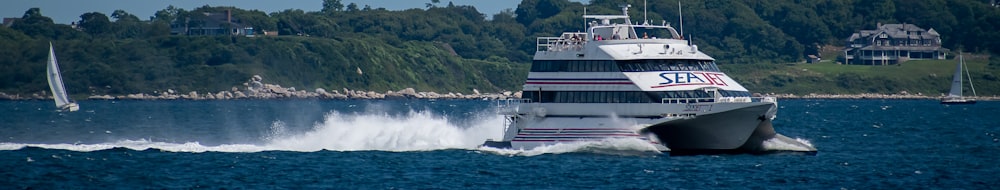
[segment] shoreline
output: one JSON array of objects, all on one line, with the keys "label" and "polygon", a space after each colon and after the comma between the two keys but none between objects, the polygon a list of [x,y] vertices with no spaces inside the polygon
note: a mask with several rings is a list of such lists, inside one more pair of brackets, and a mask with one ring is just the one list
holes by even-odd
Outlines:
[{"label": "shoreline", "polygon": [[[410,88],[398,91],[389,91],[382,93],[371,91],[354,90],[344,89],[344,93],[335,90],[331,92],[327,92],[321,88],[313,92],[308,92],[303,90],[297,91],[260,91],[256,92],[234,91],[221,91],[213,93],[201,93],[194,91],[183,94],[174,93],[172,90],[151,94],[141,93],[122,95],[91,95],[86,98],[88,100],[220,100],[287,99],[317,99],[340,100],[383,100],[406,99],[466,99],[470,100],[477,99],[515,99],[520,98],[520,92],[513,92],[507,91],[500,93],[482,93],[474,92],[473,94],[453,93],[417,92]],[[51,94],[43,93],[34,93],[29,95],[13,94],[7,94],[0,91],[0,101],[41,100],[52,100]]]},{"label": "shoreline", "polygon": [[[194,91],[182,94],[171,89],[163,91],[155,91],[151,94],[140,93],[121,95],[90,95],[86,100],[230,100],[253,99],[318,99],[341,100],[386,100],[409,99],[429,99],[473,100],[477,99],[486,100],[520,99],[522,91],[513,92],[507,91],[496,93],[481,93],[475,88],[472,94],[455,93],[419,92],[412,88],[407,88],[396,91],[387,91],[383,93],[373,91],[355,90],[343,88],[343,92],[336,90],[328,91],[322,88],[317,88],[311,92],[290,87],[286,88],[279,85],[262,83],[263,78],[258,75],[254,75],[246,82],[242,84],[242,88],[233,86],[230,90],[204,94]],[[763,94],[755,92],[752,96],[757,97],[766,96],[781,99],[912,99],[916,100],[923,99],[940,99],[945,96],[927,96],[919,93],[911,94],[905,91],[895,94],[881,94],[873,93],[851,94],[824,94],[812,93],[805,95],[770,93]],[[53,100],[46,90],[27,95],[0,93],[0,101],[39,100]],[[976,96],[975,100],[992,101],[1000,100],[1000,96]]]},{"label": "shoreline", "polygon": [[[775,97],[779,99],[907,99],[920,100],[925,99],[938,100],[946,96],[933,96],[905,94],[878,94],[874,93],[852,94],[821,94],[811,93],[807,95],[783,94],[768,94],[768,96]],[[967,96],[965,97],[983,101],[995,101],[1000,100],[1000,96]]]}]

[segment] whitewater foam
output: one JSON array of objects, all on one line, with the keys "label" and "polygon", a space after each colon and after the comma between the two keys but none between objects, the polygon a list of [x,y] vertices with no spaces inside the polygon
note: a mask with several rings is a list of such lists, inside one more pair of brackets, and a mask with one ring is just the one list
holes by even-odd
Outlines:
[{"label": "whitewater foam", "polygon": [[451,149],[474,149],[488,138],[499,139],[498,135],[502,135],[502,117],[491,113],[481,113],[473,117],[473,122],[467,127],[461,126],[451,119],[435,115],[430,111],[411,111],[404,115],[396,116],[370,109],[368,113],[345,114],[337,112],[331,112],[325,115],[323,121],[312,126],[312,130],[298,134],[291,134],[286,123],[281,121],[274,121],[270,127],[270,132],[261,137],[263,144],[237,144],[203,145],[198,142],[175,143],[171,142],[158,142],[145,139],[133,140],[124,140],[106,143],[88,144],[41,144],[19,143],[0,143],[0,150],[14,150],[30,147],[88,152],[118,148],[125,148],[139,151],[153,149],[175,152],[249,152],[272,151],[299,151],[308,152],[324,150],[339,151],[421,151]]},{"label": "whitewater foam", "polygon": [[140,151],[153,149],[171,152],[241,152],[286,151],[311,152],[318,151],[426,151],[450,149],[462,149],[483,151],[503,155],[530,156],[576,152],[619,155],[637,155],[660,154],[654,146],[641,139],[610,139],[599,141],[563,143],[526,150],[495,149],[478,146],[488,139],[502,139],[503,130],[503,117],[487,110],[472,114],[471,119],[459,120],[435,114],[428,110],[420,111],[411,110],[404,114],[393,115],[375,108],[363,113],[342,113],[333,111],[326,114],[321,122],[316,123],[306,132],[291,132],[293,127],[282,121],[274,121],[269,127],[268,132],[260,137],[262,144],[233,144],[205,145],[198,142],[160,142],[147,139],[127,140],[106,143],[88,144],[40,144],[0,143],[0,150],[15,150],[30,147],[88,152],[119,148],[123,148]]},{"label": "whitewater foam", "polygon": [[500,155],[517,156],[534,156],[546,154],[581,153],[607,154],[611,155],[636,156],[655,155],[663,154],[658,149],[647,141],[636,138],[615,138],[596,141],[584,141],[561,143],[536,147],[528,150],[518,149],[501,149],[490,147],[482,147],[477,150]]},{"label": "whitewater foam", "polygon": [[[419,151],[449,149],[474,149],[488,138],[497,138],[496,135],[502,134],[501,117],[497,115],[487,116],[481,116],[470,127],[462,127],[455,124],[447,118],[435,115],[428,111],[411,111],[404,116],[394,116],[387,114],[344,114],[337,112],[332,112],[326,115],[324,121],[314,126],[313,130],[304,134],[275,137],[265,146],[279,150],[300,151],[314,151],[323,150],[346,151],[372,150],[385,151]],[[278,129],[282,127],[272,127]]]},{"label": "whitewater foam", "polygon": [[766,150],[789,151],[816,151],[813,145],[807,140],[799,138],[794,139],[778,134],[774,138],[764,141],[763,142],[763,146]]}]

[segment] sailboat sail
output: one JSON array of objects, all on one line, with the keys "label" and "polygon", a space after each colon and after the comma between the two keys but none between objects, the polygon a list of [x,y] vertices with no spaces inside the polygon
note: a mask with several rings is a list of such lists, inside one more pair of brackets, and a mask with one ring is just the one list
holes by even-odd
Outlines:
[{"label": "sailboat sail", "polygon": [[50,89],[51,89],[56,106],[60,108],[64,108],[71,103],[66,92],[60,72],[58,65],[58,62],[55,56],[53,47],[50,42],[50,47],[49,52],[47,70],[47,77]]},{"label": "sailboat sail", "polygon": [[957,67],[953,76],[953,78],[951,88],[949,93],[948,96],[953,97],[961,97],[962,95],[963,87],[963,83],[962,76],[963,78],[962,67],[962,62],[964,61],[960,56],[960,61],[957,65]]},{"label": "sailboat sail", "polygon": [[[970,88],[973,92],[973,96],[976,96],[974,87],[972,84],[971,77],[968,66],[965,64],[964,59],[960,54],[959,57],[959,62],[957,65],[953,78],[951,88],[948,95],[941,100],[941,104],[976,104],[975,98],[963,97],[963,92],[964,84],[963,75],[968,76]],[[965,73],[962,71],[965,70]]]}]

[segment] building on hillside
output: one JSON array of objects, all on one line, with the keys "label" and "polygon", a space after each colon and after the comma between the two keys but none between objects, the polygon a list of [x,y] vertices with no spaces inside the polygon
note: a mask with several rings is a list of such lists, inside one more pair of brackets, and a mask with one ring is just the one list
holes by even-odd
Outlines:
[{"label": "building on hillside", "polygon": [[821,57],[820,57],[816,55],[807,55],[806,63],[819,63],[821,61]]},{"label": "building on hillside", "polygon": [[851,35],[847,40],[847,45],[844,50],[845,64],[880,65],[887,65],[896,64],[910,60],[937,59],[945,59],[946,55],[949,50],[941,47],[941,41],[940,34],[933,29],[925,30],[912,24],[883,24],[879,23],[876,30],[862,30]]},{"label": "building on hillside", "polygon": [[171,26],[171,35],[230,35],[239,36],[244,35],[250,37],[254,36],[254,30],[252,26],[246,25],[239,20],[233,18],[231,10],[226,10],[223,12],[205,12],[197,16],[189,18],[183,22],[174,22]]},{"label": "building on hillside", "polygon": [[10,17],[6,17],[2,19],[2,25],[5,27],[11,27],[13,24],[15,22],[21,19],[19,18]]}]

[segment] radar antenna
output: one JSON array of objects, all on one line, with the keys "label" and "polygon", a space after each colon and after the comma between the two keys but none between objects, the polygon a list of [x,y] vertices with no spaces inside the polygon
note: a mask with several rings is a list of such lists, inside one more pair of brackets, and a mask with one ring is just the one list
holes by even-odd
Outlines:
[{"label": "radar antenna", "polygon": [[647,9],[648,5],[647,7],[647,2],[648,1],[644,0],[644,6],[643,8],[644,12],[644,16],[643,14],[644,18],[643,25],[647,25],[649,24],[648,20]]},{"label": "radar antenna", "polygon": [[683,39],[684,30],[683,19],[683,15],[682,11],[681,4],[680,0],[676,1],[678,2],[679,22],[680,21],[679,25],[680,27],[680,34]]}]

